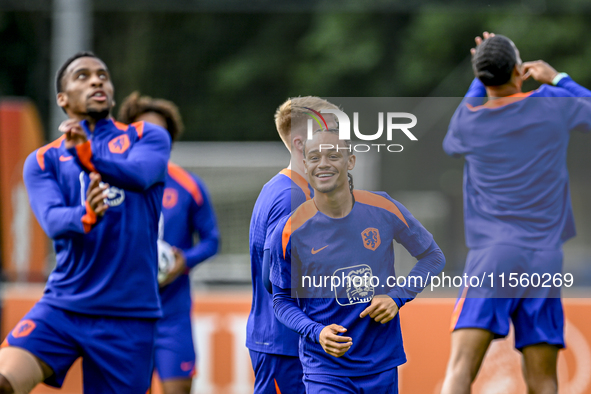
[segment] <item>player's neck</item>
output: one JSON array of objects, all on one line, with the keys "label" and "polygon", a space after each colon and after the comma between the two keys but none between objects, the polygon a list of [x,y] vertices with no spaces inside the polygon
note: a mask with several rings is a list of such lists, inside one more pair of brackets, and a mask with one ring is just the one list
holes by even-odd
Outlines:
[{"label": "player's neck", "polygon": [[489,98],[500,98],[510,96],[522,92],[522,87],[521,83],[510,82],[503,85],[491,87],[489,86],[486,87],[487,94]]},{"label": "player's neck", "polygon": [[88,114],[84,113],[74,113],[68,112],[67,114],[70,119],[74,119],[79,122],[86,121],[88,129],[91,133],[94,132],[97,123],[102,120],[107,120],[111,119],[111,115],[108,113],[106,117],[103,113],[97,116],[92,116]]},{"label": "player's neck", "polygon": [[294,164],[298,162],[292,157],[290,161],[289,166],[286,168],[288,169],[295,172],[299,175],[303,177],[308,182],[308,178],[306,173],[305,172],[304,168],[303,163],[300,165]]},{"label": "player's neck", "polygon": [[347,183],[346,188],[342,188],[338,190],[335,190],[329,193],[321,193],[316,191],[314,195],[314,201],[316,206],[319,211],[328,216],[334,218],[342,218],[348,215],[351,211],[354,203],[353,196]]},{"label": "player's neck", "polygon": [[79,122],[86,121],[87,121],[88,130],[91,132],[94,132],[95,127],[98,120],[87,115],[83,114],[76,114],[70,113],[72,114],[68,114],[68,117],[75,120]]}]

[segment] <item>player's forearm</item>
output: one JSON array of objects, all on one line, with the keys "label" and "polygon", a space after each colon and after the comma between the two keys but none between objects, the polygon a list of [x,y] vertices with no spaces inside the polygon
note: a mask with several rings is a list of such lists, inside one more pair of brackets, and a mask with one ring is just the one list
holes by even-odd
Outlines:
[{"label": "player's forearm", "polygon": [[163,182],[165,178],[170,154],[170,139],[163,130],[160,134],[157,129],[144,133],[143,137],[131,147],[127,156],[113,154],[105,150],[95,149],[91,140],[67,150],[76,159],[78,163],[89,171],[94,171],[100,173],[103,181],[117,187],[129,190],[144,191],[159,182]]},{"label": "player's forearm", "polygon": [[187,267],[190,269],[194,267],[203,262],[217,253],[219,248],[219,237],[215,236],[211,236],[200,240],[199,244],[194,247],[184,251],[186,262]]},{"label": "player's forearm", "polygon": [[445,258],[441,250],[434,240],[429,248],[417,257],[418,261],[408,275],[405,287],[396,287],[388,293],[395,301],[399,308],[416,297],[429,284],[432,277],[438,275],[443,269],[445,265]]},{"label": "player's forearm", "polygon": [[319,344],[319,339],[320,333],[324,327],[323,325],[312,320],[299,308],[294,298],[291,297],[291,289],[283,289],[273,284],[273,306],[275,315],[279,321],[287,327],[305,337]]},{"label": "player's forearm", "polygon": [[68,150],[86,170],[100,173],[103,181],[115,186],[128,190],[144,191],[153,185],[158,182],[163,182],[165,178],[168,156],[162,152],[155,151],[151,153],[146,152],[143,158],[135,154],[132,158],[124,159],[120,159],[108,157],[103,157],[98,153],[93,151],[91,141],[86,142]]},{"label": "player's forearm", "polygon": [[591,90],[584,87],[575,82],[570,76],[565,76],[559,80],[556,86],[562,88],[566,90],[577,97],[591,97]]},{"label": "player's forearm", "polygon": [[270,250],[266,249],[263,253],[262,266],[262,271],[261,275],[263,284],[267,291],[272,294],[273,292],[273,288],[272,284],[270,280],[270,274],[271,266],[270,268],[271,255]]},{"label": "player's forearm", "polygon": [[146,190],[157,183],[165,180],[167,157],[154,157],[152,162],[142,161],[131,162],[120,160],[104,160],[98,159],[95,166],[104,181],[112,185],[125,189],[142,191]]},{"label": "player's forearm", "polygon": [[[34,157],[29,157],[26,161],[24,166],[23,177],[29,200],[32,209],[39,223],[45,232],[50,238],[54,239],[71,234],[83,234],[91,229],[97,219],[91,220],[92,213],[87,213],[87,207],[83,205],[68,206],[64,198],[64,194],[55,179],[55,174],[50,167],[48,162],[46,169],[41,169],[37,163]],[[84,222],[87,222],[86,227]]]},{"label": "player's forearm", "polygon": [[[75,207],[34,207],[33,210],[42,228],[51,239],[55,239],[72,234],[84,234],[90,230],[96,222],[96,217],[93,221],[87,214],[86,207],[80,205]],[[84,219],[87,223],[87,226],[83,221]]]}]

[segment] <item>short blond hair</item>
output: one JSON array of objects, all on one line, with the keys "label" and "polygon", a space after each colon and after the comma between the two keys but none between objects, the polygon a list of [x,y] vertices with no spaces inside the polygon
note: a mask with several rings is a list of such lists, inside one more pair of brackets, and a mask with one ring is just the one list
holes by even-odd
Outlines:
[{"label": "short blond hair", "polygon": [[328,109],[339,109],[339,107],[322,98],[314,96],[307,96],[303,97],[296,97],[290,98],[278,107],[274,116],[276,127],[280,137],[290,152],[291,150],[291,142],[290,138],[292,129],[299,126],[310,118],[311,111],[307,107],[317,111]]}]

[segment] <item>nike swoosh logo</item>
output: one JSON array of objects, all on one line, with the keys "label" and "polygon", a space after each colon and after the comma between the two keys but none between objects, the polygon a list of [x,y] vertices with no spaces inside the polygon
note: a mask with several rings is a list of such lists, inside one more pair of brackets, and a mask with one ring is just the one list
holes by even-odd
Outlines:
[{"label": "nike swoosh logo", "polygon": [[61,162],[65,162],[70,160],[73,159],[73,156],[63,156],[63,155],[59,157],[59,159]]},{"label": "nike swoosh logo", "polygon": [[321,251],[329,246],[330,245],[327,245],[323,247],[317,250],[316,251],[313,247],[310,253],[315,254]]}]

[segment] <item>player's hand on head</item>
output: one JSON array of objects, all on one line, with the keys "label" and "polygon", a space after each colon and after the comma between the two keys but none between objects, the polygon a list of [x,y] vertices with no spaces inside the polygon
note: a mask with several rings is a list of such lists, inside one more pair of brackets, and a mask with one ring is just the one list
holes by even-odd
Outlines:
[{"label": "player's hand on head", "polygon": [[163,287],[171,283],[181,275],[187,271],[186,258],[182,250],[172,246],[173,253],[175,258],[175,262],[172,268],[166,277],[167,278],[158,285],[161,287]]},{"label": "player's hand on head", "polygon": [[69,119],[62,122],[59,127],[59,131],[65,135],[66,139],[65,145],[67,149],[72,148],[87,141],[87,136],[79,121],[73,119]]},{"label": "player's hand on head", "polygon": [[472,47],[470,51],[471,55],[474,55],[476,51],[476,48],[485,40],[491,37],[494,37],[495,35],[494,33],[490,33],[486,31],[484,33],[483,31],[482,37],[479,36],[475,37],[475,39],[476,47],[473,48]]},{"label": "player's hand on head", "polygon": [[398,312],[398,306],[390,296],[386,295],[378,295],[373,298],[371,304],[360,314],[360,318],[363,318],[368,315],[377,322],[383,324],[388,322],[394,318]]},{"label": "player's hand on head", "polygon": [[105,193],[108,192],[109,185],[101,182],[101,175],[95,172],[89,173],[90,183],[86,195],[86,200],[97,217],[103,216],[105,212],[108,208],[108,206],[105,202]]},{"label": "player's hand on head", "polygon": [[352,345],[352,339],[353,338],[339,335],[338,334],[346,333],[347,329],[337,324],[331,324],[323,328],[319,336],[319,342],[326,353],[335,357],[341,357],[347,352]]},{"label": "player's hand on head", "polygon": [[531,77],[538,82],[548,84],[552,84],[552,82],[557,75],[558,74],[557,70],[544,61],[540,60],[523,63],[522,68],[524,74],[522,78],[524,81]]}]

